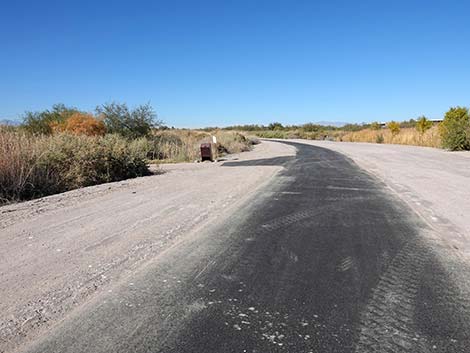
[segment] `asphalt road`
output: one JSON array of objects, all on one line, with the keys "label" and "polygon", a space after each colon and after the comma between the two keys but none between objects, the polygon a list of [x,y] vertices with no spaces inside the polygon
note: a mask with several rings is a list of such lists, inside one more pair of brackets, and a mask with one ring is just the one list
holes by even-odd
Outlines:
[{"label": "asphalt road", "polygon": [[322,148],[293,143],[298,150],[297,156],[241,162],[225,162],[226,169],[236,165],[282,165],[286,168],[255,198],[229,220],[216,224],[208,231],[187,239],[165,252],[157,262],[136,273],[130,274],[127,280],[110,292],[97,297],[56,326],[49,335],[29,345],[28,352],[323,352],[470,352],[470,307],[468,298],[460,292],[447,267],[443,265],[426,236],[431,230],[408,208],[386,190],[384,186],[341,154]]}]

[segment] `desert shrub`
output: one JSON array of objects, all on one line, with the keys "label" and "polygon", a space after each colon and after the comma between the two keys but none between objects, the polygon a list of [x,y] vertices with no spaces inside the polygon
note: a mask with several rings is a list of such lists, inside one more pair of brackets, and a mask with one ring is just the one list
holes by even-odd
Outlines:
[{"label": "desert shrub", "polygon": [[379,144],[385,143],[384,142],[384,138],[383,134],[377,134],[375,142]]},{"label": "desert shrub", "polygon": [[80,112],[75,108],[66,107],[64,104],[54,104],[51,110],[46,110],[38,112],[26,112],[23,118],[22,128],[29,133],[34,134],[45,134],[47,135],[53,133],[53,127],[64,123],[68,118],[74,114]]},{"label": "desert shrub", "polygon": [[250,150],[252,145],[250,141],[243,135],[241,133],[228,131],[227,132],[223,131],[217,131],[213,133],[217,138],[218,147],[220,152],[232,154],[234,153],[238,153]]},{"label": "desert shrub", "polygon": [[391,122],[387,123],[387,127],[390,131],[392,134],[392,136],[395,136],[399,134],[400,132],[400,123],[393,121],[389,121]]},{"label": "desert shrub", "polygon": [[103,137],[65,134],[61,133],[51,136],[40,135],[33,136],[18,132],[10,132],[0,131],[0,202],[33,198],[65,191],[81,187],[130,178],[150,174],[145,158],[145,153],[139,145],[139,141],[130,142],[118,135],[107,135]]},{"label": "desert shrub", "polygon": [[416,125],[417,121],[414,119],[408,119],[410,120],[401,121],[399,124],[401,128],[412,128],[416,127]]},{"label": "desert shrub", "polygon": [[284,139],[288,138],[288,135],[286,131],[274,130],[266,130],[264,131],[259,131],[255,132],[255,135],[262,138],[271,138]]},{"label": "desert shrub", "polygon": [[150,135],[152,128],[160,126],[162,122],[158,120],[154,110],[150,104],[140,105],[133,109],[129,109],[127,104],[114,103],[106,104],[96,107],[96,112],[103,121],[108,132],[118,134],[128,138],[137,138]]},{"label": "desert shrub", "polygon": [[322,126],[318,124],[311,123],[307,123],[307,124],[302,125],[302,130],[306,132],[318,132],[316,131],[324,130],[323,126]]},{"label": "desert shrub", "polygon": [[68,119],[61,123],[53,123],[51,126],[54,132],[66,132],[79,135],[81,134],[91,136],[103,136],[106,132],[106,128],[104,124],[101,120],[97,119],[90,114],[82,113],[78,112],[72,114]]},{"label": "desert shrub", "polygon": [[373,122],[370,124],[370,128],[373,130],[380,130],[381,128],[381,124],[377,122]]},{"label": "desert shrub", "polygon": [[267,127],[268,130],[283,130],[284,128],[284,127],[281,123],[277,122],[272,122],[274,123],[270,123]]},{"label": "desert shrub", "polygon": [[428,119],[424,116],[420,116],[416,122],[415,126],[417,131],[421,134],[423,134],[433,126],[433,122]]},{"label": "desert shrub", "polygon": [[345,131],[352,131],[350,132],[359,131],[365,129],[365,126],[362,124],[350,123],[343,125],[341,129]]},{"label": "desert shrub", "polygon": [[440,125],[440,131],[442,139],[442,143],[443,147],[452,150],[470,150],[470,118],[468,109],[464,107],[452,107],[446,114],[444,119]]}]

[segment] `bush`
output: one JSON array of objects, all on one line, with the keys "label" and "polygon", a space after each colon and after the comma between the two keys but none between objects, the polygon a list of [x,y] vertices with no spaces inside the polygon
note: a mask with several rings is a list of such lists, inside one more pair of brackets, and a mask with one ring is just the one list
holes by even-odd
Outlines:
[{"label": "bush", "polygon": [[26,112],[23,118],[22,128],[26,131],[32,134],[43,134],[48,135],[53,133],[53,127],[64,123],[68,118],[74,114],[80,112],[75,108],[69,108],[62,104],[53,105],[52,110],[47,110],[40,112]]},{"label": "bush", "polygon": [[277,131],[279,130],[283,130],[284,128],[284,127],[281,123],[277,122],[272,122],[274,123],[270,123],[267,128],[269,130]]},{"label": "bush", "polygon": [[63,122],[60,123],[56,122],[51,124],[52,129],[54,133],[61,132],[67,132],[73,134],[79,135],[81,134],[91,136],[103,136],[106,132],[105,126],[103,122],[95,118],[91,114],[87,114],[78,112],[73,114]]},{"label": "bush", "polygon": [[251,140],[248,139],[243,135],[237,132],[230,132],[218,131],[213,133],[217,137],[218,147],[220,152],[232,154],[237,153],[248,151],[250,150],[252,145]]},{"label": "bush", "polygon": [[156,120],[156,114],[150,104],[141,105],[131,110],[127,106],[126,104],[110,103],[111,104],[105,104],[96,108],[97,113],[103,121],[108,132],[111,133],[119,134],[127,138],[136,138],[149,136],[152,128],[160,126],[163,122]]},{"label": "bush", "polygon": [[387,122],[387,126],[390,131],[391,131],[393,137],[399,134],[400,132],[400,124],[398,122],[392,121],[388,123]]},{"label": "bush", "polygon": [[470,118],[468,109],[463,107],[453,107],[447,112],[443,121],[440,125],[440,131],[443,147],[454,151],[457,150],[470,150]]},{"label": "bush", "polygon": [[384,138],[383,134],[377,134],[376,139],[376,143],[380,144],[384,143]]},{"label": "bush", "polygon": [[264,131],[255,132],[255,135],[262,138],[269,138],[284,139],[288,138],[288,136],[287,132],[278,130],[272,130],[274,131],[268,130]]},{"label": "bush", "polygon": [[373,130],[377,130],[376,131],[381,129],[381,124],[377,122],[373,122],[370,124],[370,128]]},{"label": "bush", "polygon": [[416,122],[415,126],[418,132],[422,135],[433,126],[433,122],[429,120],[424,116],[420,116]]},{"label": "bush", "polygon": [[81,187],[146,175],[150,174],[145,158],[145,153],[139,144],[139,140],[131,142],[117,135],[107,135],[103,137],[94,137],[62,133],[51,136],[32,136],[19,132],[12,132],[0,131],[0,202],[33,198],[65,191]]}]

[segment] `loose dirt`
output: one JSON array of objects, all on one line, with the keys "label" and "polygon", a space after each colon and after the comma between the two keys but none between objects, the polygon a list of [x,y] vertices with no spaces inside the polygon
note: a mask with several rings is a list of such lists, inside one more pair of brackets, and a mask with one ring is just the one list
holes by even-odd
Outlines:
[{"label": "loose dirt", "polygon": [[[250,166],[223,168],[221,162],[211,163],[187,163],[160,167],[163,174],[89,187],[31,201],[0,207],[0,352],[14,351],[19,345],[39,335],[73,310],[100,293],[110,291],[122,278],[132,276],[133,272],[157,258],[159,254],[183,238],[216,220],[230,216],[231,211],[239,205],[283,168],[276,166]],[[272,142],[265,142],[250,152],[229,156],[230,160],[249,160],[294,155],[295,148]]]}]

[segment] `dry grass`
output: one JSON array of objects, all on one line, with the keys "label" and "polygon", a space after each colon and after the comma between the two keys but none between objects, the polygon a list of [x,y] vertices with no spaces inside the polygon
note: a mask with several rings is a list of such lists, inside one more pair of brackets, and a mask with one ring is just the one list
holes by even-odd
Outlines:
[{"label": "dry grass", "polygon": [[200,157],[200,144],[212,141],[211,135],[217,136],[217,145],[219,154],[228,153],[237,153],[250,150],[253,141],[247,138],[243,135],[237,132],[220,130],[209,132],[181,129],[171,130],[155,131],[153,135],[149,140],[149,150],[148,159],[169,163],[176,162],[185,162],[198,160]]},{"label": "dry grass", "polygon": [[414,128],[402,128],[398,134],[394,136],[389,129],[374,130],[368,129],[355,132],[348,132],[341,134],[337,137],[337,140],[349,142],[362,142],[377,143],[379,135],[383,135],[383,143],[392,144],[414,145],[419,146],[435,147],[437,148],[441,147],[441,140],[438,127],[434,126],[423,134],[421,134]]},{"label": "dry grass", "polygon": [[156,131],[153,136],[149,139],[151,146],[148,157],[152,160],[162,160],[168,162],[182,162],[193,161],[199,158],[199,144],[209,139],[210,135],[207,133],[181,129],[183,130],[172,130]]},{"label": "dry grass", "polygon": [[109,135],[102,137],[81,136],[65,134],[59,134],[52,136],[34,136],[18,131],[12,131],[0,128],[0,204],[7,202],[33,198],[48,195],[81,187],[150,174],[145,159],[145,151],[140,140],[130,142],[121,137],[114,135]]},{"label": "dry grass", "polygon": [[0,204],[20,195],[23,189],[24,191],[28,183],[35,183],[34,176],[34,162],[41,154],[39,146],[37,142],[23,134],[19,134],[3,129],[0,132]]},{"label": "dry grass", "polygon": [[91,136],[62,133],[51,135],[33,135],[25,133],[18,129],[8,129],[0,127],[0,204],[12,201],[28,199],[61,192],[81,187],[145,175],[149,173],[147,163],[150,159],[157,163],[194,161],[200,159],[200,143],[212,141],[211,135],[215,135],[218,140],[217,146],[219,155],[226,153],[237,153],[249,150],[253,142],[239,133],[231,131],[215,131],[211,133],[191,130],[175,130],[155,131],[151,137],[130,140],[118,135]]}]

